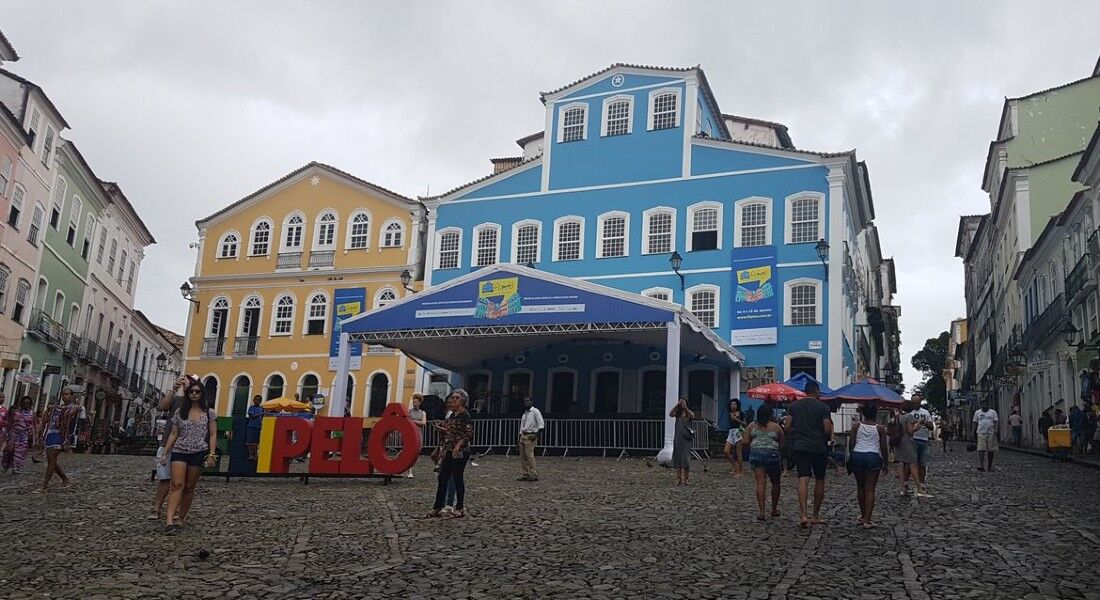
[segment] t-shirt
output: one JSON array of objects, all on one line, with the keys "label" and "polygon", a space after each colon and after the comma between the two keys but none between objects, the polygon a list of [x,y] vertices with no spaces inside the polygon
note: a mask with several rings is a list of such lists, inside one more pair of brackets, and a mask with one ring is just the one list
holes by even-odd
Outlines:
[{"label": "t-shirt", "polygon": [[995,410],[990,409],[985,411],[981,410],[974,411],[973,422],[977,424],[977,434],[982,435],[994,433],[996,423],[998,422],[998,416]]},{"label": "t-shirt", "polygon": [[[932,415],[924,408],[919,408],[909,413],[912,418],[911,422],[932,422]],[[919,440],[928,441],[930,436],[930,430],[922,425],[919,425],[912,435],[913,440]]]},{"label": "t-shirt", "polygon": [[1022,420],[1021,416],[1017,413],[1012,413],[1008,419],[1010,426],[1015,427],[1022,425]]},{"label": "t-shirt", "polygon": [[177,410],[173,416],[174,426],[180,430],[172,452],[187,453],[206,452],[209,448],[209,424],[217,419],[213,409],[208,409],[207,417],[196,420],[188,418],[181,418]]},{"label": "t-shirt", "polygon": [[791,417],[791,450],[797,452],[824,453],[828,452],[828,438],[823,424],[824,420],[830,418],[831,412],[826,404],[814,398],[804,398],[794,402],[788,410]]},{"label": "t-shirt", "polygon": [[425,413],[422,409],[416,408],[409,408],[408,415],[409,419],[416,423],[418,423],[425,418]]},{"label": "t-shirt", "polygon": [[262,428],[262,422],[264,411],[262,407],[255,405],[250,405],[246,411],[247,419],[247,428]]}]

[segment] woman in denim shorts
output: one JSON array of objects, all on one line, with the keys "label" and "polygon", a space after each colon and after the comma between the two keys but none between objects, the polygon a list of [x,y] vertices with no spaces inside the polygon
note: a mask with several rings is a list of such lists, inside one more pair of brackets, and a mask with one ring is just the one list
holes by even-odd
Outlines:
[{"label": "woman in denim shorts", "polygon": [[780,449],[784,444],[784,435],[782,427],[772,420],[773,410],[769,404],[763,404],[756,413],[756,420],[747,427],[742,442],[750,448],[749,460],[754,472],[756,487],[755,491],[758,508],[757,521],[765,521],[765,501],[767,482],[771,481],[771,517],[781,516],[778,510],[782,466]]},{"label": "woman in denim shorts", "polygon": [[888,454],[886,429],[876,422],[877,408],[871,403],[866,403],[860,409],[861,419],[854,424],[849,434],[849,467],[856,480],[857,488],[857,499],[861,513],[860,524],[865,528],[874,527],[871,518],[875,502],[875,491],[880,473],[886,473],[889,467],[884,459]]}]

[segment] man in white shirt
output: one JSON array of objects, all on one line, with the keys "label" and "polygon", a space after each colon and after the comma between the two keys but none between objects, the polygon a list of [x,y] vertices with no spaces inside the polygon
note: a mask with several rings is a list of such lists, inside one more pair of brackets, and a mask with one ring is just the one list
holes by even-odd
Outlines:
[{"label": "man in white shirt", "polygon": [[979,461],[978,471],[993,471],[993,463],[994,455],[998,448],[998,416],[995,410],[990,409],[988,399],[982,399],[980,403],[980,409],[974,413],[973,420],[975,431]]},{"label": "man in white shirt", "polygon": [[519,445],[522,463],[522,475],[517,480],[531,482],[539,480],[535,466],[534,452],[538,441],[539,432],[545,427],[544,418],[538,408],[534,407],[532,399],[528,396],[523,399],[525,410],[520,420]]},{"label": "man in white shirt", "polygon": [[914,446],[916,461],[917,496],[926,498],[932,496],[926,492],[925,482],[930,451],[930,434],[934,427],[932,416],[924,407],[925,402],[922,394],[918,392],[913,394],[912,398],[915,409],[910,413],[912,432],[912,441]]}]

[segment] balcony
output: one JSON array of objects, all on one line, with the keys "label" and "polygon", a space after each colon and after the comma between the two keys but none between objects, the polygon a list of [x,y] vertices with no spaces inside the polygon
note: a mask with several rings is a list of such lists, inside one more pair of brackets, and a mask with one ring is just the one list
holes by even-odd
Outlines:
[{"label": "balcony", "polygon": [[61,347],[64,343],[65,332],[61,326],[44,312],[38,309],[31,318],[30,332],[38,337],[43,341]]},{"label": "balcony", "polygon": [[334,260],[335,252],[331,250],[326,251],[314,251],[310,253],[309,262],[309,268],[326,268],[334,266]]},{"label": "balcony", "polygon": [[1097,287],[1095,273],[1093,268],[1094,262],[1091,252],[1082,255],[1074,267],[1065,278],[1065,299],[1067,307],[1073,307],[1083,299],[1087,293]]},{"label": "balcony", "polygon": [[84,341],[81,337],[74,333],[70,332],[66,334],[66,338],[64,350],[66,354],[77,356],[81,355],[79,354]]},{"label": "balcony", "polygon": [[1059,294],[1043,312],[1029,323],[1023,335],[1028,351],[1032,351],[1045,345],[1052,335],[1059,335],[1062,327],[1067,319],[1066,303],[1063,295]]},{"label": "balcony", "polygon": [[109,354],[105,348],[96,345],[93,361],[95,365],[102,369],[106,369],[108,365],[108,358]]},{"label": "balcony", "polygon": [[303,252],[290,252],[288,253],[279,253],[277,257],[277,261],[276,270],[301,270]]},{"label": "balcony", "polygon": [[140,376],[136,373],[131,373],[129,378],[129,382],[127,387],[133,391],[140,394],[143,386],[144,382]]},{"label": "balcony", "polygon": [[233,356],[257,356],[259,338],[257,337],[236,337],[234,341]]},{"label": "balcony", "polygon": [[211,338],[204,338],[201,353],[202,357],[209,357],[224,356],[225,354],[226,338],[216,337]]}]

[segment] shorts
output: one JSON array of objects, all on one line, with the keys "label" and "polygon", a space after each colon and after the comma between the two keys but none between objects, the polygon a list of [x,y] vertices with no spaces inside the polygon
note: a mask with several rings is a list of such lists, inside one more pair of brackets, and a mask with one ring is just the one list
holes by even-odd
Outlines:
[{"label": "shorts", "polygon": [[246,427],[246,444],[258,444],[260,439],[261,428],[255,427]]},{"label": "shorts", "polygon": [[778,450],[756,450],[749,453],[749,462],[753,469],[764,469],[770,480],[776,485],[779,481],[782,469],[782,464],[781,457]]},{"label": "shorts", "polygon": [[998,449],[998,443],[996,435],[993,433],[988,433],[984,434],[978,434],[977,436],[976,451],[983,451],[996,452]]},{"label": "shorts", "polygon": [[860,474],[881,470],[883,465],[883,460],[880,454],[876,452],[853,452],[849,459],[849,467],[853,473]]},{"label": "shorts", "polygon": [[62,438],[60,433],[56,431],[48,431],[45,437],[44,446],[47,449],[60,449],[62,446]]},{"label": "shorts", "polygon": [[742,433],[740,429],[735,427],[730,429],[727,436],[726,442],[732,445],[736,445],[738,443],[742,440]]},{"label": "shorts", "polygon": [[154,476],[156,480],[163,481],[170,480],[171,478],[170,464],[161,464],[160,460],[164,455],[164,446],[159,447],[156,454],[155,471]]},{"label": "shorts", "polygon": [[189,453],[172,452],[170,462],[172,463],[181,462],[186,463],[188,467],[203,468],[207,454],[206,450],[197,452]]},{"label": "shorts", "polygon": [[818,480],[822,480],[826,478],[827,458],[827,452],[815,452],[793,451],[792,456],[797,472],[799,478],[812,476]]},{"label": "shorts", "polygon": [[929,458],[929,451],[930,445],[928,440],[917,439],[913,438],[913,444],[915,452],[916,460],[915,464],[919,466],[927,466]]}]

